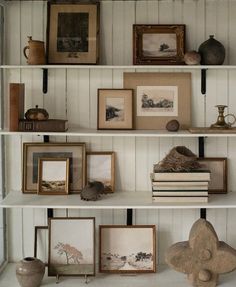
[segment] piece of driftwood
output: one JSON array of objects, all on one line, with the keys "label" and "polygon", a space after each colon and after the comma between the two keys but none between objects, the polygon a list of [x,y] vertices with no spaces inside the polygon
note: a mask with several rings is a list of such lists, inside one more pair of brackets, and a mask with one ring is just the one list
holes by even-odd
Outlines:
[{"label": "piece of driftwood", "polygon": [[166,251],[166,261],[169,266],[177,271],[188,274],[188,278],[193,286],[200,287],[216,287],[219,275],[219,274],[231,272],[236,269],[236,250],[231,247],[224,242],[219,241],[216,233],[211,223],[203,219],[198,219],[193,225],[190,232],[189,241],[180,242],[173,245]]},{"label": "piece of driftwood", "polygon": [[193,170],[199,169],[201,166],[199,162],[197,160],[197,156],[190,150],[184,146],[177,146],[173,148],[172,148],[170,152],[168,153],[164,159],[154,166],[154,172],[189,172]]}]

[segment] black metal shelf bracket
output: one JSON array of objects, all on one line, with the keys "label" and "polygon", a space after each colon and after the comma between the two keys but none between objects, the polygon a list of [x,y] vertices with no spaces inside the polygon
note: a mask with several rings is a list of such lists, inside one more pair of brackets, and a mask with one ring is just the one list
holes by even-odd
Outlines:
[{"label": "black metal shelf bracket", "polygon": [[[204,158],[205,154],[205,138],[203,137],[199,137],[198,140],[199,156],[200,157]],[[200,218],[205,219],[206,219],[206,208],[201,208],[200,211]]]},{"label": "black metal shelf bracket", "polygon": [[127,225],[129,226],[133,224],[133,209],[127,209]]},{"label": "black metal shelf bracket", "polygon": [[42,89],[44,94],[46,94],[48,91],[48,69],[43,69],[43,85]]},{"label": "black metal shelf bracket", "polygon": [[202,95],[205,95],[206,93],[206,73],[207,69],[201,69],[201,91]]}]

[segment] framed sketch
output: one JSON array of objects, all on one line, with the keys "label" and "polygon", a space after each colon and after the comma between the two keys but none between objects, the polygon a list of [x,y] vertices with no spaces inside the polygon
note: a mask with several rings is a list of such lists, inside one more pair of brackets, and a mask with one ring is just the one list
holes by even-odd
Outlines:
[{"label": "framed sketch", "polygon": [[98,89],[98,129],[133,129],[133,89]]},{"label": "framed sketch", "polygon": [[48,276],[55,276],[57,275],[64,276],[95,275],[95,218],[62,218],[49,218],[49,249]]},{"label": "framed sketch", "polygon": [[79,193],[85,185],[86,175],[85,163],[86,161],[85,147],[85,143],[71,143],[23,143],[23,180],[22,189],[23,193],[37,193],[38,183],[38,160],[41,158],[69,158],[69,187],[70,193]]},{"label": "framed sketch", "polygon": [[198,160],[202,166],[202,169],[207,170],[209,170],[211,174],[210,177],[211,178],[209,184],[209,193],[212,194],[223,194],[227,193],[228,185],[228,178],[227,173],[228,175],[227,164],[227,158],[220,158],[222,157],[214,158],[209,157],[205,158],[198,158]]},{"label": "framed sketch", "polygon": [[98,48],[99,42],[98,38],[99,34],[99,3],[97,2],[90,3],[82,2],[62,1],[58,2],[54,1],[49,1],[48,6],[47,49],[48,64],[96,64],[98,61],[99,50]]},{"label": "framed sketch", "polygon": [[156,272],[156,227],[153,225],[135,225],[131,226],[115,225],[101,225],[99,228],[100,241],[99,260],[99,268],[100,272],[115,273],[149,273]]},{"label": "framed sketch", "polygon": [[38,163],[38,194],[41,195],[64,195],[69,193],[69,158],[39,158]]},{"label": "framed sketch", "polygon": [[141,73],[124,73],[124,87],[129,88],[134,90],[134,114],[135,128],[138,129],[145,130],[166,129],[166,124],[171,120],[178,120],[180,124],[180,129],[188,129],[191,125],[191,73]]},{"label": "framed sketch", "polygon": [[105,191],[108,192],[114,192],[115,188],[115,153],[113,152],[87,152],[87,182],[99,181],[103,183],[105,187]]},{"label": "framed sketch", "polygon": [[133,27],[133,63],[139,65],[148,65],[146,64],[155,65],[165,65],[182,64],[185,52],[185,25],[138,25],[134,24]]}]

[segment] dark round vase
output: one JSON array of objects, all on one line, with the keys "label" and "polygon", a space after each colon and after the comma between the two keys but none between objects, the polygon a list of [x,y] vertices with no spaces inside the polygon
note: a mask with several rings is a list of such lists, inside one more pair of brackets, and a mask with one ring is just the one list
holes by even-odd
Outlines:
[{"label": "dark round vase", "polygon": [[206,41],[201,44],[198,50],[201,56],[201,64],[204,65],[222,65],[224,61],[225,57],[225,49],[223,45],[218,41],[214,39],[214,35],[210,35],[210,38]]},{"label": "dark round vase", "polygon": [[27,257],[17,263],[16,270],[16,276],[21,287],[39,287],[41,284],[45,271],[45,264],[40,260],[36,258],[32,257]]}]

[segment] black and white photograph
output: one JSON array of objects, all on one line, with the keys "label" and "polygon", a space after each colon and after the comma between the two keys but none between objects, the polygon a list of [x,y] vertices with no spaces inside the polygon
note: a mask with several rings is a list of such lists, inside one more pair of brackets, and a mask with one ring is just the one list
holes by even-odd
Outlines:
[{"label": "black and white photograph", "polygon": [[100,226],[100,272],[121,273],[142,273],[155,272],[156,266],[156,253],[155,238],[156,232],[155,226],[151,225],[121,226],[109,225]]},{"label": "black and white photograph", "polygon": [[178,116],[178,86],[137,86],[137,116]]},{"label": "black and white photograph", "polygon": [[177,43],[176,34],[157,34],[145,33],[147,34],[143,34],[143,55],[146,57],[173,57],[177,55]]},{"label": "black and white photograph", "polygon": [[125,103],[124,98],[108,98],[110,97],[106,98],[106,121],[124,121],[124,105]]}]

